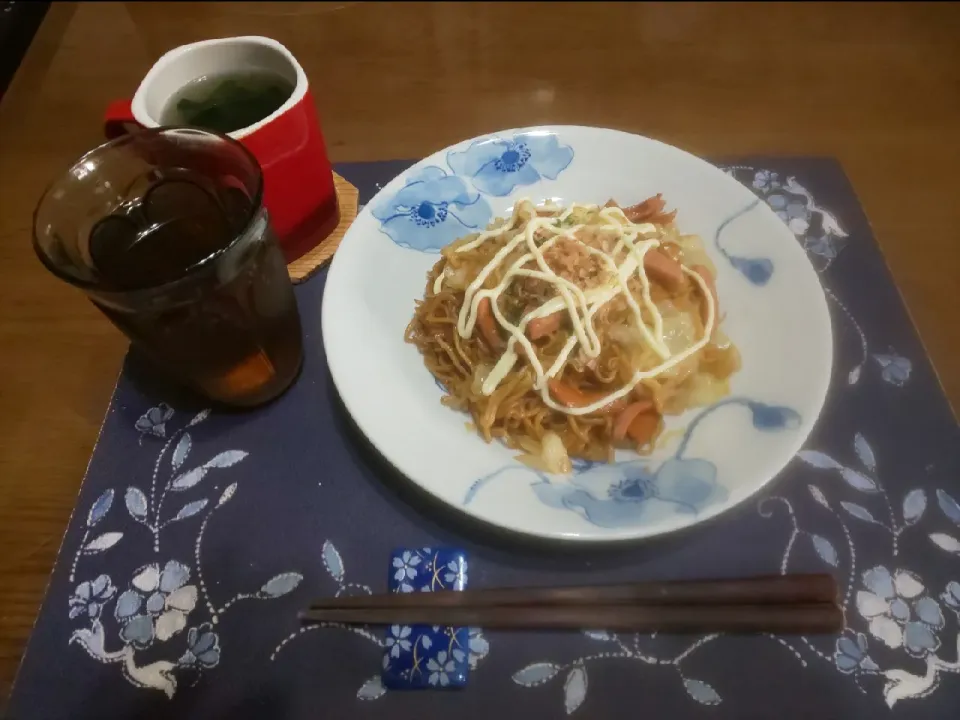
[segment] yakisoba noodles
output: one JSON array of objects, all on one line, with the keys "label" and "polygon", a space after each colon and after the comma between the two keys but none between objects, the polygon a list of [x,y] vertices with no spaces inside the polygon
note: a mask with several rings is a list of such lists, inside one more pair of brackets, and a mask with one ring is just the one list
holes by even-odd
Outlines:
[{"label": "yakisoba noodles", "polygon": [[728,393],[728,377],[739,368],[739,352],[718,329],[721,316],[714,283],[715,269],[698,236],[680,234],[660,195],[624,209],[612,201],[605,205],[537,206],[527,199],[517,202],[510,218],[495,220],[486,231],[461,238],[443,249],[441,258],[429,273],[424,299],[419,301],[405,337],[420,349],[429,370],[447,391],[443,404],[472,414],[473,425],[488,442],[497,437],[521,452],[521,461],[550,473],[570,470],[570,456],[596,461],[612,461],[615,448],[632,448],[644,454],[652,449],[663,430],[663,416],[711,403]]}]

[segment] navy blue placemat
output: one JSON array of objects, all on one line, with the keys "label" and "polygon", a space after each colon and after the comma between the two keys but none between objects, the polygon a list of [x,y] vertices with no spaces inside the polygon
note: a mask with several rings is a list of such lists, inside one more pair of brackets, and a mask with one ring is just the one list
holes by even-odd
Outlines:
[{"label": "navy blue placemat", "polygon": [[[837,343],[833,381],[823,414],[805,449],[762,496],[706,524],[660,541],[582,550],[541,545],[492,531],[434,503],[393,472],[359,435],[339,404],[325,365],[319,317],[326,272],[295,288],[304,323],[306,357],[303,373],[293,390],[265,409],[243,414],[217,414],[152,384],[131,356],[119,380],[10,702],[9,717],[27,719],[408,718],[564,717],[871,718],[889,709],[907,718],[945,718],[960,707],[960,451],[960,432],[847,179],[833,160],[753,158],[723,165],[783,216],[817,268],[828,296]],[[468,640],[471,675],[465,690],[385,691],[379,679],[384,649],[403,651],[404,634],[333,627],[299,630],[296,613],[316,596],[385,590],[392,551],[397,547],[460,547],[467,551],[471,587],[522,584],[570,584],[828,569],[840,578],[849,629],[841,638],[613,635],[600,630],[583,633],[471,633]],[[344,164],[336,170],[359,188],[362,203],[411,162]]]}]

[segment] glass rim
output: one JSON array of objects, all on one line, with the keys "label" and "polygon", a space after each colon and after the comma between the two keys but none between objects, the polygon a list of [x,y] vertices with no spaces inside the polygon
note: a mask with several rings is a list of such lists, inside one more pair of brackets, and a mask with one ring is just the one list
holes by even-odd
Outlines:
[{"label": "glass rim", "polygon": [[[107,141],[83,154],[48,183],[33,212],[31,231],[33,249],[41,262],[53,275],[80,289],[97,291],[101,295],[128,297],[132,295],[153,293],[171,289],[190,280],[198,273],[218,260],[244,238],[258,217],[262,208],[263,188],[263,169],[253,153],[240,141],[226,134],[193,126],[183,125],[168,125],[140,129]],[[256,173],[256,188],[252,198],[251,208],[242,228],[227,244],[184,269],[183,276],[165,283],[127,290],[100,290],[96,283],[65,272],[56,266],[39,242],[37,228],[39,211],[55,186],[62,178],[95,154],[120,146],[147,135],[160,136],[183,131],[195,135],[204,135],[216,138],[241,150],[247,157]]]}]

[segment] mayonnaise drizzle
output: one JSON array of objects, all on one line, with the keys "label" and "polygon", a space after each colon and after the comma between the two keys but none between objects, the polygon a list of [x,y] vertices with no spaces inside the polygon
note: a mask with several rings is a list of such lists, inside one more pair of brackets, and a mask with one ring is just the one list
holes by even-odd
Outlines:
[{"label": "mayonnaise drizzle", "polygon": [[[556,217],[538,217],[537,209],[528,198],[516,203],[511,217],[499,226],[481,233],[475,239],[455,249],[458,253],[474,249],[488,240],[513,229],[524,215],[528,216],[526,227],[501,248],[467,287],[457,323],[457,332],[464,338],[470,338],[476,325],[480,301],[488,297],[495,320],[510,336],[506,349],[481,385],[483,395],[491,395],[518,360],[517,343],[523,348],[536,376],[535,387],[547,407],[575,416],[589,414],[627,395],[642,380],[653,378],[682,362],[707,345],[714,329],[716,310],[710,290],[698,273],[681,266],[684,273],[697,283],[706,301],[708,312],[703,337],[681,352],[672,355],[664,339],[662,315],[651,297],[649,280],[642,264],[645,253],[659,246],[660,240],[640,236],[656,232],[654,224],[633,224],[618,207],[599,209],[599,215],[605,222],[596,229],[617,232],[617,241],[611,254],[583,244],[585,251],[598,257],[611,273],[612,281],[587,291],[559,276],[548,266],[543,253],[562,237],[576,241],[576,232],[585,226],[580,224],[564,229],[557,227],[577,209],[596,211],[599,206],[574,204]],[[593,317],[608,302],[620,294],[624,295],[642,337],[663,362],[650,370],[636,372],[625,386],[589,405],[573,408],[557,403],[550,395],[547,381],[559,373],[579,342],[586,357],[597,358],[602,347],[593,325]],[[509,322],[498,307],[497,298],[518,277],[535,278],[553,284],[558,295],[523,316],[517,326]],[[545,370],[525,332],[530,320],[547,316],[564,309],[568,312],[573,331],[553,364]],[[528,252],[511,264],[496,287],[483,290],[484,282],[506,257],[524,243]],[[641,299],[652,320],[652,329],[644,323],[640,305],[629,290],[627,282],[636,272],[641,282]],[[542,229],[555,234],[537,245],[536,232]],[[442,288],[446,270],[435,279],[433,290],[437,294]],[[618,266],[616,257],[625,250],[627,254]],[[533,260],[539,269],[523,268]],[[556,205],[542,208],[557,211]]]}]

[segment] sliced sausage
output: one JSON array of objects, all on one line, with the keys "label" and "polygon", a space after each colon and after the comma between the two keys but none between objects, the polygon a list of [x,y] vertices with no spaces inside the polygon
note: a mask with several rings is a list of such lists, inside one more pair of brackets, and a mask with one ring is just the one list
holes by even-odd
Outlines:
[{"label": "sliced sausage", "polygon": [[647,250],[644,256],[644,269],[649,277],[670,291],[674,291],[680,287],[683,281],[683,272],[680,264],[658,248]]},{"label": "sliced sausage", "polygon": [[664,213],[664,209],[666,204],[660,193],[655,196],[647,199],[640,203],[623,209],[623,211],[628,220],[634,223],[639,223],[646,222],[664,225],[672,222],[677,212]]},{"label": "sliced sausage", "polygon": [[537,340],[550,334],[559,328],[565,315],[565,311],[558,311],[544,317],[535,318],[530,320],[526,328],[527,334],[531,340]]}]

